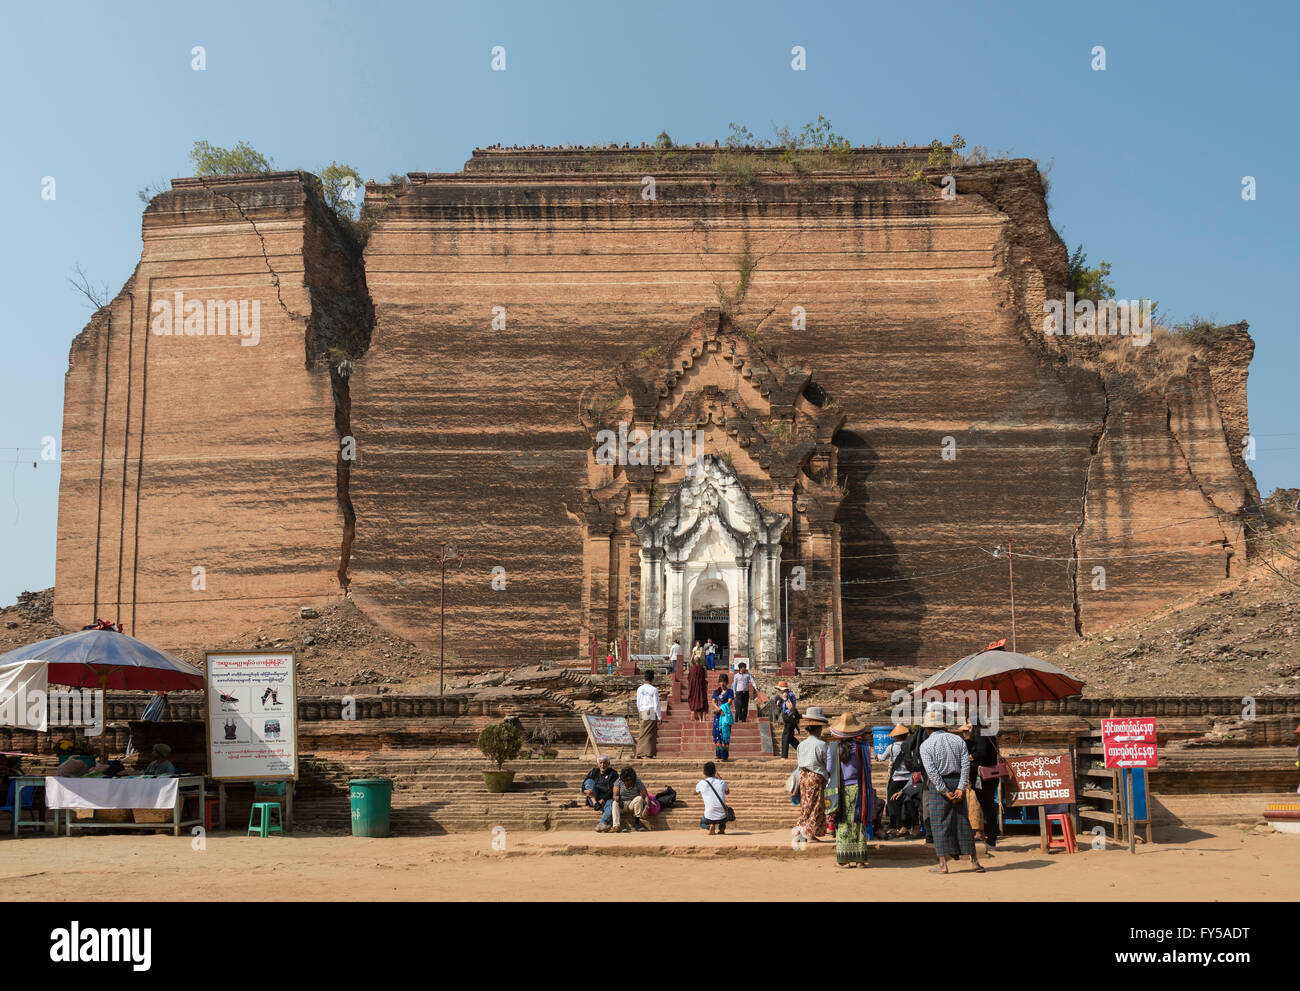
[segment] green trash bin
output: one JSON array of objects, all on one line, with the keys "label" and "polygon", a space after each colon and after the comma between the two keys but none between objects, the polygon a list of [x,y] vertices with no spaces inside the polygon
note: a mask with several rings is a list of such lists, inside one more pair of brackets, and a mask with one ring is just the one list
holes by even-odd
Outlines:
[{"label": "green trash bin", "polygon": [[387,837],[390,833],[391,794],[393,785],[392,779],[371,778],[367,779],[354,779],[349,781],[352,827],[352,835],[359,837]]}]

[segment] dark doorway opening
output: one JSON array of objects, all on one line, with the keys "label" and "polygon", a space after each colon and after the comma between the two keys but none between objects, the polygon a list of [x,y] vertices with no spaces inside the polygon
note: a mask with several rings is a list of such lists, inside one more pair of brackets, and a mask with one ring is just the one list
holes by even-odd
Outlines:
[{"label": "dark doorway opening", "polygon": [[697,639],[704,648],[708,639],[712,639],[716,647],[715,655],[716,659],[715,666],[716,670],[727,670],[729,658],[729,622],[725,620],[712,619],[706,620],[693,620],[692,648]]}]

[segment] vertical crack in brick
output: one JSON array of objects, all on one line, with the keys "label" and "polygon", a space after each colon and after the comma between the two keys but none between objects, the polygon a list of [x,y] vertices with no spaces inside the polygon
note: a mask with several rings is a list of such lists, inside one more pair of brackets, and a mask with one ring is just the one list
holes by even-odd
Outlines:
[{"label": "vertical crack in brick", "polygon": [[1079,560],[1079,541],[1087,521],[1087,507],[1090,489],[1092,471],[1100,452],[1101,445],[1107,429],[1110,412],[1110,397],[1105,382],[1104,376],[1099,376],[1105,404],[1099,427],[1092,439],[1089,460],[1085,471],[1081,505],[1081,516],[1079,524],[1071,538],[1071,549],[1072,559],[1070,568],[1072,600],[1075,634],[1080,637],[1084,635],[1082,615],[1078,584]]},{"label": "vertical crack in brick", "polygon": [[324,201],[318,180],[307,174],[299,173],[306,195],[308,219],[302,245],[303,283],[312,305],[310,316],[292,310],[283,299],[281,278],[272,263],[265,236],[235,197],[204,180],[205,190],[229,203],[255,234],[282,312],[303,324],[305,361],[309,370],[322,361],[328,366],[335,433],[336,501],[342,521],[337,577],[341,588],[346,595],[350,582],[348,571],[356,529],[356,514],[350,495],[351,470],[355,460],[355,440],[351,428],[350,376],[353,360],[368,351],[374,320],[373,304],[369,296],[360,245],[342,227],[337,217]]},{"label": "vertical crack in brick", "polygon": [[339,441],[339,448],[336,452],[336,498],[343,521],[343,526],[337,575],[341,589],[347,594],[349,583],[348,570],[355,533],[356,516],[350,493],[351,463],[345,456],[344,444],[353,437],[351,432],[350,361],[330,363],[329,369],[334,407],[335,430]]}]

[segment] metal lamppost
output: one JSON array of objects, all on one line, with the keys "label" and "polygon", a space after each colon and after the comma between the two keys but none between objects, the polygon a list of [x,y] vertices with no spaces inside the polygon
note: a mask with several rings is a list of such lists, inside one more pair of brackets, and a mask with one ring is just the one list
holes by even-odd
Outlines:
[{"label": "metal lamppost", "polygon": [[445,635],[445,573],[447,562],[452,560],[458,568],[464,564],[464,556],[458,552],[454,544],[445,542],[440,545],[440,550],[434,560],[440,565],[440,643],[439,660],[440,696],[444,695],[444,657]]},{"label": "metal lamppost", "polygon": [[789,647],[790,630],[789,617],[789,593],[790,579],[788,575],[783,581],[785,605],[784,612],[785,626],[782,649],[782,654],[784,655],[786,663],[794,663],[793,659],[789,656],[790,652]]},{"label": "metal lamppost", "polygon": [[1005,550],[1000,544],[992,553],[994,558],[1000,558],[1005,552],[1009,565],[1010,601],[1011,616],[1012,652],[1016,651],[1015,617],[1014,596],[1014,570],[1011,541],[1008,540]]}]

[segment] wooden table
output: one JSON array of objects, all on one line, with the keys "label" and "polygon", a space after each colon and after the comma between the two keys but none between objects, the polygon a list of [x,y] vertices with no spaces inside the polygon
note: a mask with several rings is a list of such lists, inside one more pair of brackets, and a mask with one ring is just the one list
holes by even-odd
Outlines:
[{"label": "wooden table", "polygon": [[[201,775],[185,775],[178,778],[177,796],[173,809],[171,827],[175,836],[180,836],[182,828],[197,825],[202,826],[206,792],[206,778]],[[73,810],[65,810],[66,835],[71,836],[73,829],[154,829],[167,826],[166,822],[98,822],[91,820],[79,820],[72,814]],[[184,803],[187,798],[197,798],[197,818],[182,819]],[[56,813],[56,830],[58,809]]]}]

